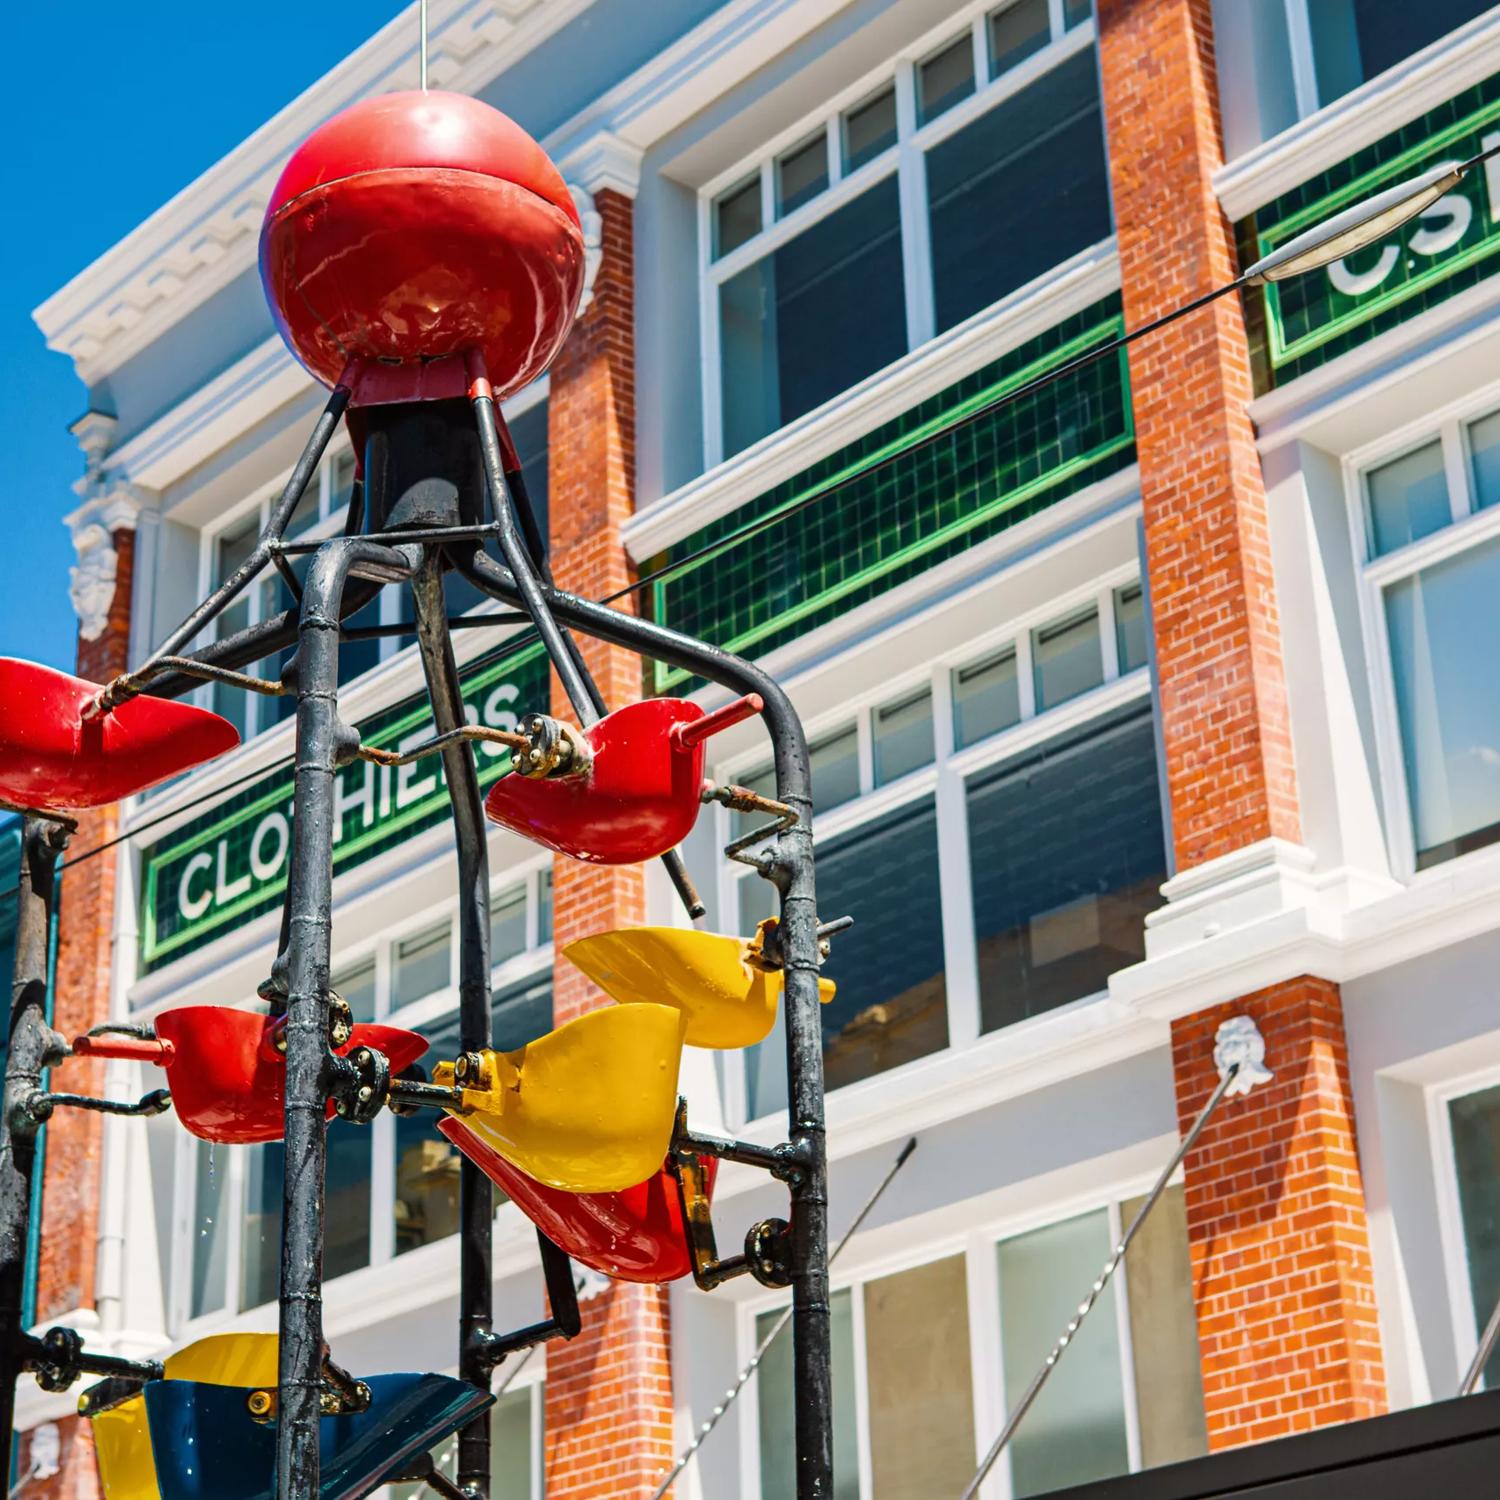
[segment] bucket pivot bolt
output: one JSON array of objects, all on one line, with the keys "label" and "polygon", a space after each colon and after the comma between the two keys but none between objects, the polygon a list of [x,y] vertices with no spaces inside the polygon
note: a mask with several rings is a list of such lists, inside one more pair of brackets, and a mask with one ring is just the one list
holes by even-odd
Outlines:
[{"label": "bucket pivot bolt", "polygon": [[360,1046],[340,1059],[335,1090],[335,1109],[339,1116],[354,1123],[365,1124],[372,1122],[384,1106],[390,1090],[391,1072],[389,1061],[384,1054],[372,1048]]},{"label": "bucket pivot bolt", "polygon": [[770,1218],[754,1224],[747,1233],[744,1251],[751,1275],[761,1285],[772,1288],[783,1288],[791,1285],[792,1253],[790,1224],[781,1218]]},{"label": "bucket pivot bolt", "polygon": [[583,734],[573,726],[544,714],[530,714],[523,720],[522,728],[529,740],[528,746],[515,752],[514,769],[523,777],[534,779],[581,774],[589,765],[593,754]]}]

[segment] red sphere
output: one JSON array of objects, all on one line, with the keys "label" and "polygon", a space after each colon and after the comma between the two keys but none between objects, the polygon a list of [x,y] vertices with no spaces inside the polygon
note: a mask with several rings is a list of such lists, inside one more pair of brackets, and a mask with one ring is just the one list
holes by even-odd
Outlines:
[{"label": "red sphere", "polygon": [[445,92],[399,92],[360,101],[321,126],[293,154],[272,192],[262,231],[259,254],[263,284],[281,333],[300,361],[326,385],[333,385],[353,359],[365,361],[379,377],[380,400],[412,399],[438,393],[423,372],[436,360],[479,352],[497,399],[526,385],[546,368],[569,333],[582,286],[584,257],[579,216],[563,179],[539,145],[508,117],[471,96]]}]

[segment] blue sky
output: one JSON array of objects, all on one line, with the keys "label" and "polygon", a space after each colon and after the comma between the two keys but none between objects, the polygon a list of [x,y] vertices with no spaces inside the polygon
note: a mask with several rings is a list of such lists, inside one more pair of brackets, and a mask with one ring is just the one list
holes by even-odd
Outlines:
[{"label": "blue sky", "polygon": [[7,526],[0,552],[0,653],[72,668],[77,626],[66,593],[72,546],[61,518],[77,503],[70,484],[82,473],[82,457],[66,426],[84,410],[85,394],[68,360],[47,350],[30,311],[404,8],[400,0],[352,0],[319,5],[280,0],[225,6],[157,0],[138,5],[82,0],[65,8],[42,4],[9,7],[5,24],[12,144],[0,157],[0,202],[4,202],[6,232],[0,235],[0,445],[8,474],[3,505]]}]

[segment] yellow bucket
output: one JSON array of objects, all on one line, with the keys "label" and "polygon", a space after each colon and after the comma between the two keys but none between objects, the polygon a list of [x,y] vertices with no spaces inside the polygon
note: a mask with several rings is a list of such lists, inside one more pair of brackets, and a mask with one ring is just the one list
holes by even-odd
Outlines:
[{"label": "yellow bucket", "polygon": [[[636,1186],[661,1168],[673,1131],[684,1024],[680,1011],[665,1005],[639,1003],[586,1013],[513,1053],[484,1051],[481,1078],[464,1080],[462,1096],[467,1112],[454,1112],[494,1150],[539,1182],[569,1192],[609,1192]],[[434,1069],[434,1081],[451,1087],[455,1081],[453,1064],[443,1063]]]},{"label": "yellow bucket", "polygon": [[[759,959],[761,932],[753,942],[734,936],[667,927],[643,927],[615,930],[577,940],[563,948],[564,955],[619,1004],[657,1003],[677,1007],[687,1019],[686,1043],[692,1046],[720,1049],[746,1048],[762,1041],[772,1031],[783,987],[782,971],[764,966]],[[827,1004],[836,992],[832,981],[819,979],[820,999]]]}]

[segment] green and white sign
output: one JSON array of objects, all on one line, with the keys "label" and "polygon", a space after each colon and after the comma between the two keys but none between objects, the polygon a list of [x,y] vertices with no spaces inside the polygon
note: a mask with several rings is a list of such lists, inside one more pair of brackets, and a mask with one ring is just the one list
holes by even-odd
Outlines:
[{"label": "green and white sign", "polygon": [[[1500,159],[1491,161],[1386,239],[1317,271],[1263,288],[1262,388],[1283,384],[1480,282],[1500,267]],[[1260,257],[1354,202],[1441,163],[1460,161],[1500,143],[1500,81],[1500,77],[1476,86],[1259,210],[1241,229],[1248,260]]]},{"label": "green and white sign", "polygon": [[[141,966],[148,971],[205,944],[231,927],[279,906],[287,881],[293,807],[293,772],[290,765],[267,773],[198,819],[183,825],[143,852]],[[359,761],[340,771],[336,796],[333,858],[335,874],[351,869],[449,816],[449,803],[440,758],[435,757],[394,769]],[[538,644],[524,650],[482,658],[462,675],[468,721],[512,731],[523,713],[547,708],[547,660]],[[435,733],[425,692],[383,711],[358,725],[364,744],[405,750]],[[481,785],[488,786],[509,768],[509,752],[501,746],[479,742],[476,747]]]}]

